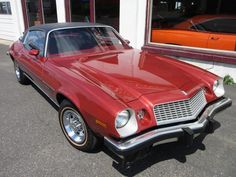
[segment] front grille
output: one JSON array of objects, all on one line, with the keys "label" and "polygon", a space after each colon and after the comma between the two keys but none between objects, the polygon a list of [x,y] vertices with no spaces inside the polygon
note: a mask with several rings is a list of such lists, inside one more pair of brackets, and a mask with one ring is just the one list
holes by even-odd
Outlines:
[{"label": "front grille", "polygon": [[192,98],[184,100],[173,102],[166,103],[154,106],[154,114],[157,121],[157,124],[160,125],[178,122],[195,119],[199,113],[200,113],[207,103],[203,90],[200,90],[199,92],[195,94]]}]

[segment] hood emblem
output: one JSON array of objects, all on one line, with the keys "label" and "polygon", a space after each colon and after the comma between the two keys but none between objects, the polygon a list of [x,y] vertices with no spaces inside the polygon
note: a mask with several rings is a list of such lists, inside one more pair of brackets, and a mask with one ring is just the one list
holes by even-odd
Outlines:
[{"label": "hood emblem", "polygon": [[186,95],[188,94],[184,91],[180,91],[185,95]]}]

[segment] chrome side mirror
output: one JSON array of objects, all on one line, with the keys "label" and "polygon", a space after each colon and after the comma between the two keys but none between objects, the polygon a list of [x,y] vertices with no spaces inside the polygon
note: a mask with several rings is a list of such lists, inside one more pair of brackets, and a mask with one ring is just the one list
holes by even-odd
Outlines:
[{"label": "chrome side mirror", "polygon": [[124,41],[128,44],[130,44],[130,41],[128,40],[126,40]]},{"label": "chrome side mirror", "polygon": [[20,36],[19,38],[19,42],[20,40],[22,43],[23,39],[23,36]]}]

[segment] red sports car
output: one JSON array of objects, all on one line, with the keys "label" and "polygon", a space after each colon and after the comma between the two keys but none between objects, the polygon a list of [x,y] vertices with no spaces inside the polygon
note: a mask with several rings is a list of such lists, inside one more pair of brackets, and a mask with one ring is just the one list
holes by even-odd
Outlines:
[{"label": "red sports car", "polygon": [[65,136],[70,143],[77,148],[84,151],[93,151],[102,141],[110,149],[120,155],[127,155],[132,154],[144,148],[149,147],[167,140],[185,139],[187,143],[191,143],[195,134],[213,131],[214,127],[213,116],[219,111],[231,105],[231,99],[224,97],[223,83],[221,78],[204,70],[182,62],[148,52],[134,49],[112,28],[106,25],[85,23],[61,23],[57,24],[48,24],[31,27],[25,33],[23,37],[11,45],[8,53],[13,61],[17,80],[22,84],[27,84],[31,81],[43,91],[59,108],[59,122]]}]

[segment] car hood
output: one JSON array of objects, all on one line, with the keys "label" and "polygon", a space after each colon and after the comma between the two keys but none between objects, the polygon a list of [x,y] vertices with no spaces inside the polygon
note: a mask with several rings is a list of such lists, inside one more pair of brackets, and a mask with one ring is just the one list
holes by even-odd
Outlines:
[{"label": "car hood", "polygon": [[193,75],[192,71],[187,71],[183,64],[178,66],[178,61],[146,52],[133,49],[126,50],[111,52],[107,52],[100,54],[94,54],[72,57],[75,59],[64,60],[63,66],[76,73],[81,75],[94,83],[110,95],[125,102],[130,102],[144,95],[163,92],[176,91],[187,93],[194,89],[192,88],[198,87],[200,83],[200,79]]}]

